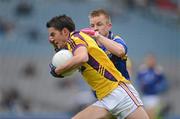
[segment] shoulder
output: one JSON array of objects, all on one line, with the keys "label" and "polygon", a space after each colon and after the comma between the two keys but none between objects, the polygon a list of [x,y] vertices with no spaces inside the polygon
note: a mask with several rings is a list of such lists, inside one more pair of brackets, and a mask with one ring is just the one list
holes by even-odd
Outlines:
[{"label": "shoulder", "polygon": [[75,37],[81,38],[83,36],[80,35],[80,31],[74,31],[70,33],[70,37],[73,38],[77,38]]},{"label": "shoulder", "polygon": [[164,70],[163,72],[163,67],[159,65],[157,65],[155,69],[155,72],[158,74],[163,74]]},{"label": "shoulder", "polygon": [[119,35],[114,35],[113,39],[111,39],[117,42],[125,43],[125,40]]},{"label": "shoulder", "polygon": [[86,38],[83,34],[82,32],[78,31],[73,31],[75,32],[71,32],[70,35],[69,39],[68,40],[69,44],[73,46],[81,45],[88,46],[88,44],[86,40]]},{"label": "shoulder", "polygon": [[85,38],[82,32],[78,31],[74,31],[70,33],[70,39],[73,39],[74,41],[79,40],[85,41]]},{"label": "shoulder", "polygon": [[119,44],[120,44],[124,47],[125,51],[125,55],[127,52],[128,47],[123,38],[119,35],[114,35],[113,39],[112,40],[118,43]]},{"label": "shoulder", "polygon": [[124,42],[124,41],[120,34],[115,34],[111,31],[109,31],[109,33],[108,38],[115,41],[118,40],[116,41],[120,40]]}]

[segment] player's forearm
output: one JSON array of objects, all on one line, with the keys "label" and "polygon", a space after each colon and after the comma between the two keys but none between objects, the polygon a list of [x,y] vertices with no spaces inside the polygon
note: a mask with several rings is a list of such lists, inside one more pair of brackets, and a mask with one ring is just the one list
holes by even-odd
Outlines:
[{"label": "player's forearm", "polygon": [[72,56],[74,57],[70,60],[64,65],[60,67],[57,67],[55,71],[58,75],[59,75],[65,72],[70,71],[79,67],[84,63],[88,61],[88,58],[76,56]]},{"label": "player's forearm", "polygon": [[125,51],[124,47],[120,44],[118,44],[118,43],[103,36],[99,34],[98,34],[96,38],[96,40],[106,47],[106,49],[112,53],[113,54],[119,57],[124,56],[125,52]]}]

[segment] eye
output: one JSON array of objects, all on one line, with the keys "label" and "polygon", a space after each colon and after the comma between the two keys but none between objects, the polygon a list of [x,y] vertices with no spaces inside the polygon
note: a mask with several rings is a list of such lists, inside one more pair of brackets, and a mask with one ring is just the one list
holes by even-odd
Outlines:
[{"label": "eye", "polygon": [[55,35],[55,33],[53,32],[49,34],[51,35],[50,36],[54,37]]},{"label": "eye", "polygon": [[94,26],[94,24],[91,24],[90,27],[93,28]]},{"label": "eye", "polygon": [[97,25],[98,26],[102,26],[103,25],[100,21]]}]

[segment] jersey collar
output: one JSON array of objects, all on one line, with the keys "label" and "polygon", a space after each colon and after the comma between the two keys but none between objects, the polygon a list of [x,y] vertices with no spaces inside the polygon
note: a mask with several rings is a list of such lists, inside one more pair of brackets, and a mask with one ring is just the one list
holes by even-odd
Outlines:
[{"label": "jersey collar", "polygon": [[114,39],[114,34],[110,31],[109,30],[108,38],[110,39]]}]

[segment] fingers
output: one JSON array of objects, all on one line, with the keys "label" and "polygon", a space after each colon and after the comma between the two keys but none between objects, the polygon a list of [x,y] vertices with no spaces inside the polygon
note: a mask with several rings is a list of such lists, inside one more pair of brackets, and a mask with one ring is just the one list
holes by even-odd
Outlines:
[{"label": "fingers", "polygon": [[90,28],[86,28],[79,30],[82,31],[82,32],[87,34],[91,36],[94,36],[96,32],[97,31],[95,31]]}]

